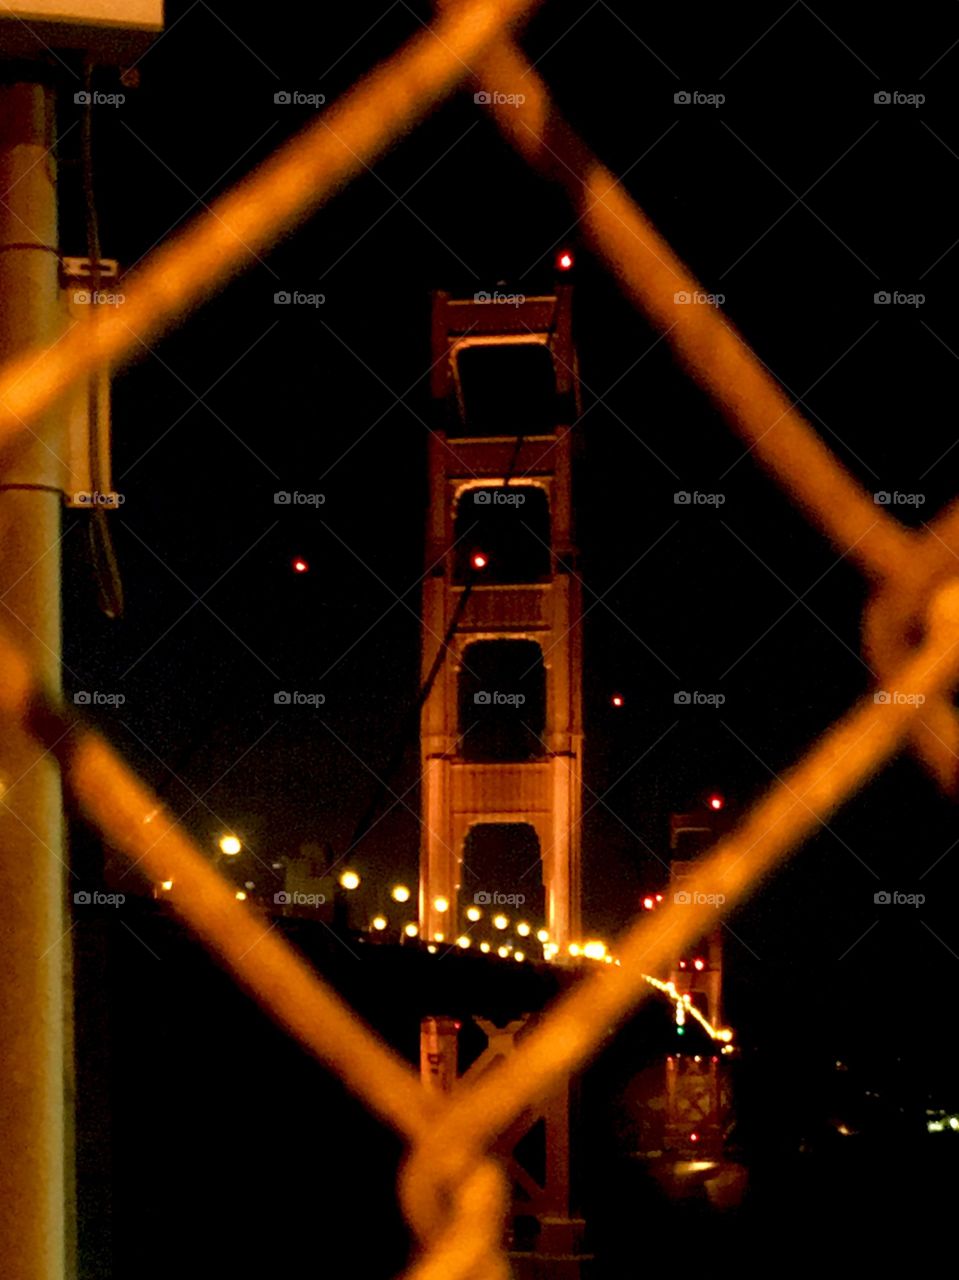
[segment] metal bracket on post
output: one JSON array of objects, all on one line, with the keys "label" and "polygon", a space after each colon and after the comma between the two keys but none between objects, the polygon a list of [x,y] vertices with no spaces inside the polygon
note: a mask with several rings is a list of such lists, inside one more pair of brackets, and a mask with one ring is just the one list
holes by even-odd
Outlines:
[{"label": "metal bracket on post", "polygon": [[[93,376],[90,384],[73,387],[64,403],[69,481],[64,495],[66,506],[71,509],[90,510],[98,507],[109,510],[118,508],[126,499],[112,489],[111,466],[111,420],[110,369],[103,365]],[[118,287],[119,267],[115,259],[100,259],[96,273],[90,259],[85,257],[62,257],[61,262],[61,295],[68,325],[82,321],[99,306],[122,305],[123,295]],[[94,281],[99,287],[94,295]]]}]

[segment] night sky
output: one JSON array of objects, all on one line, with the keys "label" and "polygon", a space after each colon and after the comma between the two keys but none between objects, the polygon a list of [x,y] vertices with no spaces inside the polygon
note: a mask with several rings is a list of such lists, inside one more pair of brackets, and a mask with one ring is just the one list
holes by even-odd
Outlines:
[{"label": "night sky", "polygon": [[[66,513],[66,689],[123,692],[123,708],[94,710],[95,721],[209,849],[220,830],[236,828],[263,866],[313,840],[342,855],[404,733],[407,753],[389,786],[401,799],[349,859],[371,884],[415,879],[418,855],[418,743],[408,724],[419,683],[419,583],[423,568],[431,289],[549,291],[556,246],[573,247],[584,414],[577,428],[576,513],[585,609],[584,905],[590,931],[611,935],[667,876],[668,818],[719,788],[733,810],[746,806],[874,681],[860,654],[860,619],[868,586],[761,469],[577,235],[568,203],[510,152],[468,91],[447,103],[308,222],[115,378],[114,486],[127,500],[111,521],[126,591],[126,616],[114,623],[98,615],[81,514]],[[958,491],[956,434],[959,130],[954,83],[959,57],[959,7],[923,5],[881,26],[873,5],[636,7],[602,0],[590,6],[547,5],[522,38],[565,113],[696,273],[864,489],[922,494],[923,504],[896,509],[908,523],[929,519]],[[830,1052],[924,1055],[955,979],[956,810],[907,754],[862,792],[728,923],[731,1021],[768,1037],[810,1032]],[[420,29],[429,5],[303,6],[280,0],[268,10],[171,0],[167,33],[140,62],[141,84],[121,107],[97,107],[94,140],[103,251],[127,268],[313,117],[312,109],[273,103],[282,89],[340,97],[364,71]],[[65,253],[83,253],[75,106],[65,92],[61,119]],[[925,893],[923,908],[874,906],[883,888]],[[274,705],[277,689],[324,694],[322,708]],[[722,693],[721,708],[676,706],[679,689]],[[321,507],[277,507],[279,489],[325,494]],[[723,494],[722,507],[676,506],[679,489]],[[280,290],[324,294],[320,307],[274,305]],[[876,306],[880,290],[925,295],[921,305]],[[720,106],[675,104],[682,90],[726,95]],[[926,95],[923,105],[875,104],[878,91]]]}]

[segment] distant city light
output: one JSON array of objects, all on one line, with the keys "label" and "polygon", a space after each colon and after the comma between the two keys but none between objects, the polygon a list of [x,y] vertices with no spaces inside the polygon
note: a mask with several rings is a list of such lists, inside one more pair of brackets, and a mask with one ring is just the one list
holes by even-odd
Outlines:
[{"label": "distant city light", "polygon": [[651,897],[648,896],[643,898],[642,905],[647,910],[652,910],[655,905],[655,900]]},{"label": "distant city light", "polygon": [[472,568],[477,571],[481,571],[487,567],[489,562],[488,557],[483,551],[475,551],[471,556],[470,561]]},{"label": "distant city light", "polygon": [[406,903],[410,897],[410,890],[406,885],[398,884],[391,889],[391,896],[397,903]]},{"label": "distant city light", "polygon": [[524,952],[520,950],[514,953],[514,961],[521,962],[525,961],[525,956]]},{"label": "distant city light", "polygon": [[430,954],[436,954],[437,950],[436,946],[432,944],[428,944],[427,949]]},{"label": "distant city light", "polygon": [[235,895],[236,900],[241,902],[247,900],[247,896],[246,892],[242,890],[238,890]]},{"label": "distant city light", "polygon": [[360,877],[354,870],[345,870],[341,875],[339,879],[339,883],[343,889],[350,891],[355,890],[361,882]]},{"label": "distant city light", "polygon": [[544,944],[549,941],[549,932],[545,929],[540,929],[536,935],[538,941]]},{"label": "distant city light", "polygon": [[611,706],[618,708],[624,706],[624,698],[619,694],[614,694],[611,698]]},{"label": "distant city light", "polygon": [[499,946],[497,953],[500,958],[507,958],[509,955],[509,947],[505,946]]},{"label": "distant city light", "polygon": [[715,811],[721,810],[724,806],[724,800],[721,795],[714,793],[709,797],[708,804],[710,808]]},{"label": "distant city light", "polygon": [[603,942],[594,940],[586,943],[582,950],[584,956],[591,959],[600,960],[604,959],[606,955],[606,947]]},{"label": "distant city light", "polygon": [[471,939],[466,935],[461,935],[456,939],[457,946],[464,950],[469,948],[471,945]]},{"label": "distant city light", "polygon": [[404,932],[407,937],[413,938],[417,936],[419,932],[417,924],[411,922],[406,925],[404,929]]},{"label": "distant city light", "polygon": [[475,923],[481,919],[482,915],[482,911],[477,906],[468,907],[466,914],[468,920]]},{"label": "distant city light", "polygon": [[442,932],[437,932],[433,934],[434,941],[439,942],[445,942],[445,934]]},{"label": "distant city light", "polygon": [[480,951],[485,954],[489,953],[491,948],[489,942],[484,941],[480,943]]},{"label": "distant city light", "polygon": [[505,930],[508,926],[509,922],[508,917],[502,914],[498,914],[492,918],[493,926],[500,931]]},{"label": "distant city light", "polygon": [[295,572],[301,574],[308,572],[309,568],[308,562],[304,558],[297,557],[292,562],[292,567]]},{"label": "distant city light", "polygon": [[516,931],[519,936],[524,937],[530,936],[531,928],[529,924],[525,922],[521,922],[516,926]]},{"label": "distant city light", "polygon": [[374,930],[378,931],[382,931],[386,929],[388,923],[387,918],[381,915],[376,915],[371,922]]},{"label": "distant city light", "polygon": [[575,943],[571,943],[568,947],[569,954],[573,957],[579,957],[581,953],[581,949],[579,945]]},{"label": "distant city light", "polygon": [[235,835],[227,834],[220,837],[219,844],[220,851],[225,855],[234,856],[240,853],[242,848],[241,842]]},{"label": "distant city light", "polygon": [[161,886],[162,890],[168,892],[172,890],[174,883],[173,879],[168,879],[161,882]]},{"label": "distant city light", "polygon": [[437,896],[433,901],[434,909],[440,914],[447,912],[449,908],[449,900],[444,896]]},{"label": "distant city light", "polygon": [[574,264],[574,259],[572,253],[568,251],[561,251],[557,257],[556,264],[558,269],[564,271],[570,270]]},{"label": "distant city light", "polygon": [[696,958],[693,963],[694,968],[698,971],[703,971],[705,968],[705,961],[700,958]]}]

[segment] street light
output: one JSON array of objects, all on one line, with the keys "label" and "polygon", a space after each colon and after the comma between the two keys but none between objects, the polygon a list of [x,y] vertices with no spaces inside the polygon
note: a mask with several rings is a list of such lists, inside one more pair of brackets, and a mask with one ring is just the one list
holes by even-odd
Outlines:
[{"label": "street light", "polygon": [[219,849],[224,855],[231,856],[236,856],[241,852],[242,846],[241,842],[234,834],[223,834],[219,840]]},{"label": "street light", "polygon": [[501,914],[497,914],[493,918],[492,922],[495,928],[499,930],[504,930],[508,927],[509,921],[505,915]]},{"label": "street light", "polygon": [[379,931],[386,930],[388,922],[386,918],[381,915],[376,915],[371,922],[374,930]]},{"label": "street light", "polygon": [[482,915],[482,911],[477,906],[472,906],[467,909],[466,915],[468,920],[475,923],[481,919]]},{"label": "street light", "polygon": [[433,905],[436,911],[441,914],[447,912],[449,908],[449,900],[444,896],[439,896],[434,898]]},{"label": "street light", "polygon": [[355,890],[360,885],[360,877],[354,870],[345,870],[341,875],[339,879],[339,883],[343,889],[350,891]]},{"label": "street light", "polygon": [[391,891],[391,897],[398,903],[406,903],[410,897],[410,891],[408,887],[401,884],[396,884]]}]

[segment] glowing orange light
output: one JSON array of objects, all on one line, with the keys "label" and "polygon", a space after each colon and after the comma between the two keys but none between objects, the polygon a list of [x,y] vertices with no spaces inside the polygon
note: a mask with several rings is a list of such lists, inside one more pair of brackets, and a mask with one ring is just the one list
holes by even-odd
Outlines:
[{"label": "glowing orange light", "polygon": [[694,1143],[699,1142],[699,1134],[693,1131],[690,1135],[690,1141]]}]

